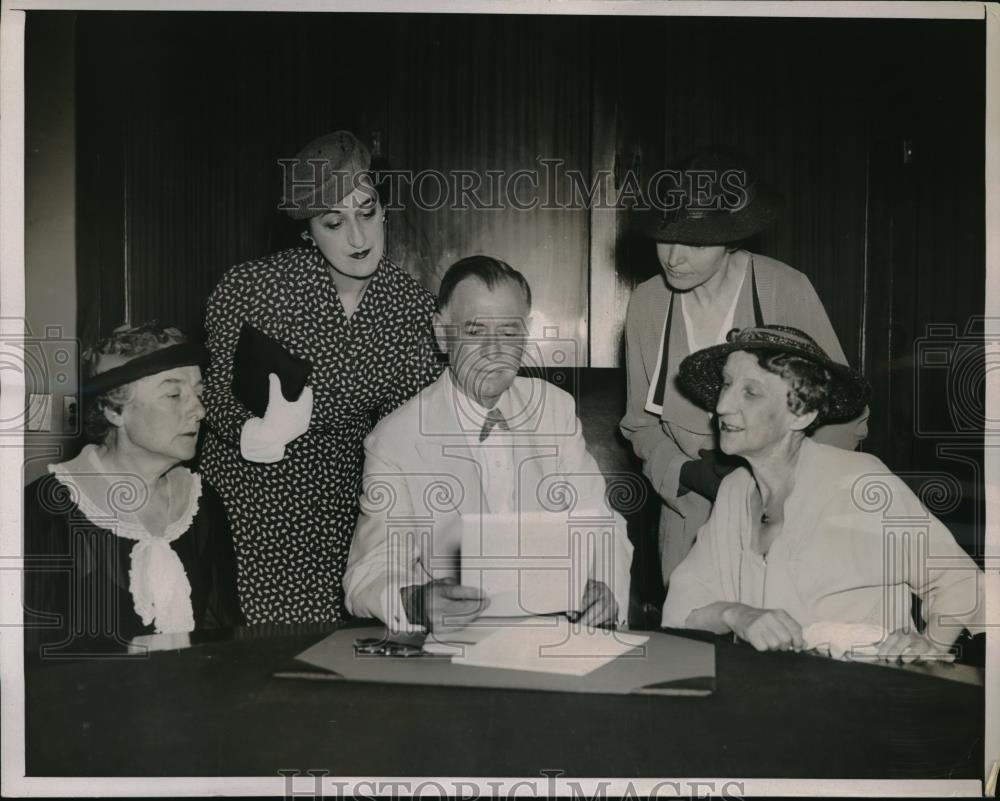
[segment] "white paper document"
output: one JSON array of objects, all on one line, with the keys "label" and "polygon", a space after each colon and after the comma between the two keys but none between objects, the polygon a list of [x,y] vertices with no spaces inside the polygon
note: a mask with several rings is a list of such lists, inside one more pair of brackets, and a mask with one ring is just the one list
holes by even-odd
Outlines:
[{"label": "white paper document", "polygon": [[530,617],[502,621],[500,625],[486,625],[495,622],[490,619],[480,619],[477,624],[453,635],[445,635],[424,643],[425,651],[438,654],[452,653],[452,664],[460,665],[585,676],[648,641],[648,636],[578,626],[562,616]]},{"label": "white paper document", "polygon": [[580,611],[583,594],[597,554],[605,547],[604,535],[614,539],[614,523],[589,520],[586,515],[570,517],[564,512],[532,512],[513,515],[501,514],[473,515],[463,518],[461,549],[461,584],[481,589],[491,599],[487,614],[494,616],[540,615],[563,612]]}]

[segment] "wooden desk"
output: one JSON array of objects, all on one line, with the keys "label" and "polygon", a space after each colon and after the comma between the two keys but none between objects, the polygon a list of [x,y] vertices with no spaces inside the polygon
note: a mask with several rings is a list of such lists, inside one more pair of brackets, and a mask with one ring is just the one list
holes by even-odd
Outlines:
[{"label": "wooden desk", "polygon": [[589,695],[277,679],[270,675],[323,635],[321,628],[305,634],[281,627],[266,634],[238,630],[232,639],[137,658],[29,664],[26,673],[26,763],[29,776],[275,776],[278,770],[326,769],[334,776],[538,776],[541,770],[557,769],[572,777],[921,778],[980,779],[984,727],[983,688],[885,667],[837,662],[804,654],[759,652],[726,636],[717,638],[717,691],[709,698]]}]

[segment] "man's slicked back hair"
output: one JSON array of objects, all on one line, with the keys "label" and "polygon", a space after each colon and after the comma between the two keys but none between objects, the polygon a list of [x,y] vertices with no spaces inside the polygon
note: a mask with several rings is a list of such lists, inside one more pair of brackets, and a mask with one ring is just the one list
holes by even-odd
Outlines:
[{"label": "man's slicked back hair", "polygon": [[453,264],[442,278],[437,299],[437,308],[439,312],[446,308],[458,284],[468,278],[478,278],[492,291],[501,282],[509,282],[518,286],[523,292],[528,308],[531,308],[532,299],[530,287],[524,276],[518,271],[502,260],[486,255],[476,255],[461,259]]}]

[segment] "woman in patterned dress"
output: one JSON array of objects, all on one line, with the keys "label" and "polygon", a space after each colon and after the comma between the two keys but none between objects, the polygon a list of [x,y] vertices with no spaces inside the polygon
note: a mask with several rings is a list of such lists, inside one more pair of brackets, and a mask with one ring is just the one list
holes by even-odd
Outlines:
[{"label": "woman in patterned dress", "polygon": [[[379,419],[434,379],[440,371],[432,336],[433,296],[384,256],[384,208],[369,176],[370,156],[363,144],[349,132],[339,131],[310,142],[286,168],[284,210],[304,224],[303,246],[238,265],[227,272],[209,300],[206,324],[211,359],[204,393],[209,429],[202,458],[203,472],[224,500],[234,529],[241,601],[248,622],[331,622],[343,617],[342,578],[355,525],[365,437]],[[233,358],[243,323],[248,323],[281,343],[292,354],[312,362],[310,385],[296,401],[286,401],[274,376],[265,417],[257,418],[232,394]]]}]

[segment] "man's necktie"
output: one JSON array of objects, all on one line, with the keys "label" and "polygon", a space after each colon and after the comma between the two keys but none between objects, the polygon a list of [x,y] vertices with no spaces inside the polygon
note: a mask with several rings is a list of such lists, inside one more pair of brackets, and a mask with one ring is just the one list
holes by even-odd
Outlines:
[{"label": "man's necktie", "polygon": [[479,436],[479,442],[485,441],[495,427],[505,431],[509,429],[506,419],[498,409],[489,410]]}]

